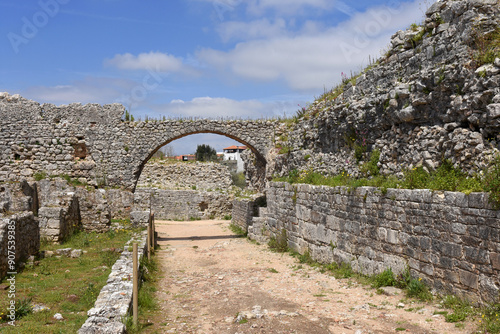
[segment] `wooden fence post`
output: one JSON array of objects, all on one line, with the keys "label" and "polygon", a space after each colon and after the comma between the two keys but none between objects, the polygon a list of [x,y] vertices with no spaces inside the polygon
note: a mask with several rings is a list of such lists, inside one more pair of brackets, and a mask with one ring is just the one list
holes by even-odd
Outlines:
[{"label": "wooden fence post", "polygon": [[147,237],[146,241],[147,247],[147,259],[150,260],[151,256],[151,221],[150,217],[148,221],[147,232]]},{"label": "wooden fence post", "polygon": [[133,243],[133,324],[137,329],[138,317],[138,281],[139,277],[138,272],[138,248],[137,243]]}]

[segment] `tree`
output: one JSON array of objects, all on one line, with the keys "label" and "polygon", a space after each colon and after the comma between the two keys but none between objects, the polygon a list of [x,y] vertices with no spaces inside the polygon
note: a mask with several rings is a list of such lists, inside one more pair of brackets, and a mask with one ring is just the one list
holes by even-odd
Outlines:
[{"label": "tree", "polygon": [[215,149],[208,145],[202,144],[203,145],[198,145],[197,148],[195,155],[196,155],[196,160],[199,161],[216,161],[217,159],[217,154]]},{"label": "tree", "polygon": [[175,156],[174,148],[171,145],[167,144],[159,149],[158,151],[154,153],[153,158],[162,159],[163,159]]}]

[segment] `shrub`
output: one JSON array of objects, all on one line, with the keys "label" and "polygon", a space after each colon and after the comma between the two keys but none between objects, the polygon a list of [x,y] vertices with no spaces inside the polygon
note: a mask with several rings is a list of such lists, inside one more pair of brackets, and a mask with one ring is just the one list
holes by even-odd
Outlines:
[{"label": "shrub", "polygon": [[237,173],[232,172],[231,174],[232,180],[234,185],[242,189],[244,189],[246,186],[246,180],[245,176],[243,172]]},{"label": "shrub", "polygon": [[387,269],[381,273],[373,277],[373,280],[372,287],[377,288],[383,287],[386,286],[393,286],[396,284],[396,280],[393,272],[391,268]]},{"label": "shrub", "polygon": [[432,300],[433,297],[429,290],[429,289],[422,280],[423,279],[420,278],[416,279],[411,279],[407,287],[407,293],[408,297],[414,297],[419,299],[423,301]]},{"label": "shrub", "polygon": [[360,169],[362,173],[366,176],[375,176],[379,175],[379,169],[378,164],[380,157],[380,151],[378,150],[373,150],[370,155],[370,157],[369,161],[363,164]]}]

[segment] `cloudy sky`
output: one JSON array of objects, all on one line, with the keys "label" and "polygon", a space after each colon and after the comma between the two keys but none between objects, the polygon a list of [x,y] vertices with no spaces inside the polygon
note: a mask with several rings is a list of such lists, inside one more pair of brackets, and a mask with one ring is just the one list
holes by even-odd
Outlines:
[{"label": "cloudy sky", "polygon": [[[393,33],[423,20],[425,10],[433,1],[401,1],[361,0],[357,1],[311,0],[28,0],[20,1],[0,0],[0,90],[15,94],[43,103],[66,104],[75,102],[104,104],[120,102],[136,117],[200,117],[257,118],[289,115],[341,81],[341,73],[359,72],[372,58],[378,58],[387,46]],[[235,142],[224,137],[209,135],[196,135],[173,142],[177,154],[192,153],[198,144],[209,143],[219,150]]]}]

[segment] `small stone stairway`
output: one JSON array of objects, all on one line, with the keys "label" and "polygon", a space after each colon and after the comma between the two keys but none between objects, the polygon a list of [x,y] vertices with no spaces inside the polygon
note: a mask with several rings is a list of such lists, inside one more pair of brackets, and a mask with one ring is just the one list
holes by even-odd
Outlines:
[{"label": "small stone stairway", "polygon": [[251,223],[248,227],[248,237],[251,239],[261,243],[267,243],[269,240],[269,235],[268,220],[269,218],[267,213],[269,208],[265,207],[258,207],[258,216],[252,217]]}]

